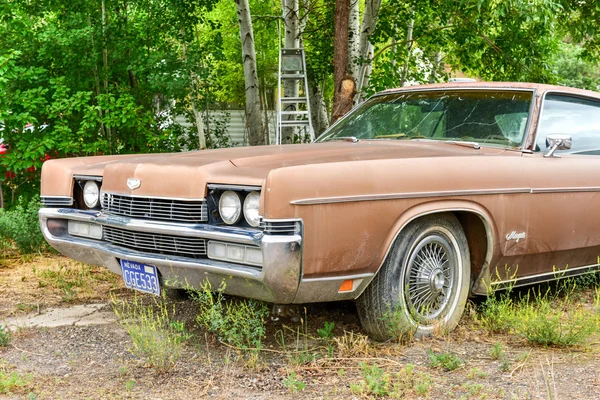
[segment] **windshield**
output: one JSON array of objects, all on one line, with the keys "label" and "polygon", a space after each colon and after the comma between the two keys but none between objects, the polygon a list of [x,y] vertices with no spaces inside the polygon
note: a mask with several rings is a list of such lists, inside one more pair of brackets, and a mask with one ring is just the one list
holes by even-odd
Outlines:
[{"label": "windshield", "polygon": [[533,93],[529,91],[467,90],[439,90],[435,91],[413,91],[380,95],[372,98],[359,107],[320,137],[317,141],[326,141],[352,137],[360,140],[383,139],[405,140],[418,139],[469,141],[507,147],[520,147],[524,137]]}]

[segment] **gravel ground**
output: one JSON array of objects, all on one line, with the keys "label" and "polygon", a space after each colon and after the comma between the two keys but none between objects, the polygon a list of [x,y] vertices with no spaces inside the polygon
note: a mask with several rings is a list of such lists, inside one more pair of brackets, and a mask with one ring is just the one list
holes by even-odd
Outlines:
[{"label": "gravel ground", "polygon": [[[467,315],[456,331],[445,337],[402,344],[374,344],[364,340],[353,303],[334,303],[308,306],[301,314],[308,326],[288,320],[269,323],[265,346],[256,365],[249,365],[238,358],[235,350],[221,344],[211,335],[194,325],[196,306],[189,300],[174,303],[178,320],[183,320],[194,337],[187,342],[177,364],[166,373],[160,373],[146,363],[146,358],[131,354],[132,339],[113,318],[100,325],[25,328],[16,330],[8,347],[0,347],[0,398],[75,399],[122,399],[195,399],[205,397],[221,399],[277,399],[310,398],[345,399],[370,397],[358,388],[365,381],[361,365],[376,366],[389,376],[392,383],[387,391],[399,398],[530,399],[600,399],[600,341],[581,348],[561,349],[533,347],[516,337],[493,335],[478,329]],[[55,271],[67,261],[60,256],[0,266],[0,325],[10,317],[46,311],[53,307],[64,308],[79,304],[110,302],[110,292],[120,298],[130,298],[131,292],[122,289],[121,283],[94,269],[85,273],[84,283],[66,298],[63,285],[50,282],[40,285],[41,277],[50,276],[39,272],[45,268]],[[465,364],[452,371],[432,367],[428,355],[430,351],[458,356]],[[337,324],[334,332],[342,344],[332,344],[332,353],[328,356],[326,342],[317,339],[317,330],[327,320]],[[23,387],[13,387],[8,394],[2,386],[3,377],[16,372],[23,380]],[[314,359],[298,359],[297,346],[310,348],[310,354],[320,354]],[[306,384],[302,390],[293,394],[288,387],[292,373],[297,381]],[[499,342],[504,350],[501,357],[492,357],[492,347]],[[282,350],[278,332],[284,332],[287,352]],[[299,332],[307,332],[311,338],[296,341]],[[416,386],[423,382],[427,390],[421,396]],[[113,308],[109,305],[100,311],[110,313]],[[407,365],[414,365],[412,372],[407,373]],[[69,263],[68,268],[80,268]]]}]

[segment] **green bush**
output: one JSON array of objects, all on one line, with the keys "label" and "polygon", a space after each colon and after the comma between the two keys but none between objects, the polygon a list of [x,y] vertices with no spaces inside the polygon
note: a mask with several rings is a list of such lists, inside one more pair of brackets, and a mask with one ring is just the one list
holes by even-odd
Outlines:
[{"label": "green bush", "polygon": [[48,250],[49,248],[41,232],[38,217],[38,211],[40,207],[40,198],[36,196],[27,202],[21,197],[13,210],[0,209],[0,238],[3,246],[7,246],[7,241],[14,243],[15,247],[23,254],[29,254],[42,252]]}]

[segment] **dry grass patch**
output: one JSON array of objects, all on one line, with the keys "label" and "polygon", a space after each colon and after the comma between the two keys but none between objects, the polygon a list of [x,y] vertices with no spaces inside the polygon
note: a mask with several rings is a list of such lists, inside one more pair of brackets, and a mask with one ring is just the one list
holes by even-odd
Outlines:
[{"label": "dry grass patch", "polygon": [[38,255],[25,257],[3,258],[0,264],[0,318],[21,313],[26,313],[38,310],[43,307],[56,306],[65,303],[80,303],[94,301],[109,301],[111,290],[125,287],[119,276],[110,272],[104,268],[87,265],[58,255]]}]

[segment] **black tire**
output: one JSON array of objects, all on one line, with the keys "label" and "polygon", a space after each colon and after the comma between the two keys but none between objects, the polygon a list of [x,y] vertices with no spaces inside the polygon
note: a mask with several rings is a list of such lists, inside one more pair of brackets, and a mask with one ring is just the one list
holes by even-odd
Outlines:
[{"label": "black tire", "polygon": [[467,240],[460,224],[454,216],[449,214],[439,214],[420,218],[405,227],[395,241],[381,269],[357,301],[357,307],[362,326],[373,340],[383,341],[398,338],[407,334],[419,337],[430,335],[437,331],[449,331],[456,327],[464,310],[470,285],[470,259]]}]

